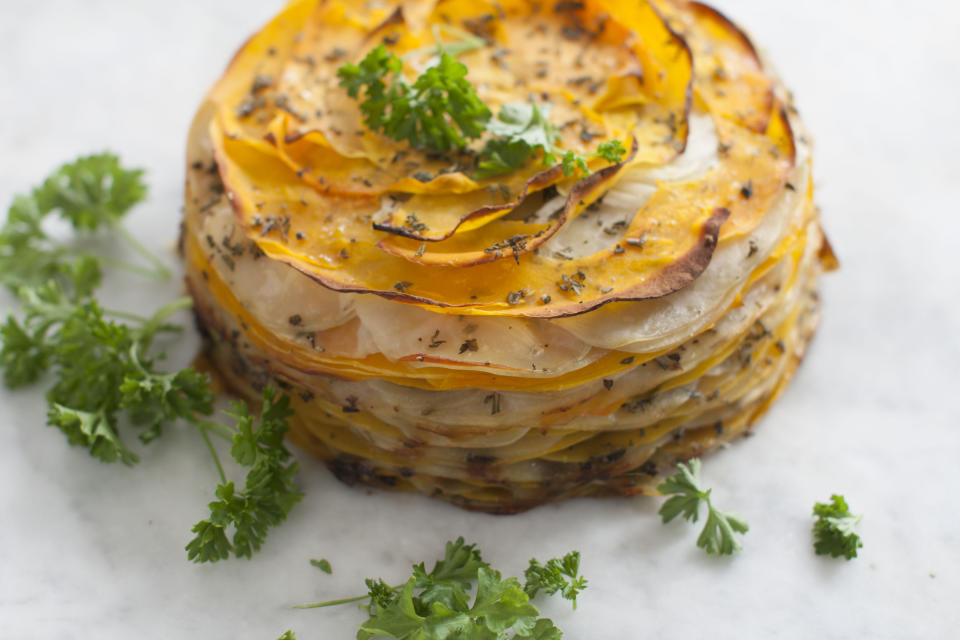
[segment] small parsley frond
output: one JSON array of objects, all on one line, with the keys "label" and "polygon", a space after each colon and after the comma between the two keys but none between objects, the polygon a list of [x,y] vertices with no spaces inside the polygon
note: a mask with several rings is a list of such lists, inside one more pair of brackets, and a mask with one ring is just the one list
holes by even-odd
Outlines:
[{"label": "small parsley frond", "polygon": [[147,429],[140,434],[141,441],[148,443],[160,436],[164,424],[181,419],[189,420],[198,415],[210,415],[213,411],[214,396],[210,390],[207,376],[191,368],[168,374],[155,373],[148,370],[141,370],[139,375],[133,375],[126,377],[120,386],[121,399],[120,405],[128,411],[132,423],[138,425],[146,425]]},{"label": "small parsley frond", "polygon": [[492,134],[513,140],[523,141],[532,149],[539,148],[549,152],[560,138],[560,134],[557,128],[550,123],[549,119],[552,108],[549,103],[541,104],[516,102],[504,104],[496,118],[489,123],[487,128]]},{"label": "small parsley frond", "polygon": [[[153,372],[153,359],[143,356],[156,332],[172,330],[161,322],[165,316],[182,307],[183,303],[162,309],[154,318],[136,327],[108,320],[103,309],[93,300],[71,303],[53,282],[34,290],[23,290],[26,329],[21,332],[32,337],[29,350],[20,354],[23,358],[13,371],[15,376],[27,372],[27,377],[34,379],[49,368],[54,370],[57,379],[46,395],[50,406],[48,422],[65,433],[72,444],[87,447],[93,456],[105,462],[119,461],[131,466],[138,458],[122,444],[118,431],[119,415],[123,409],[134,423],[143,423],[148,416],[153,420],[152,429],[158,429],[160,420],[186,416],[188,412],[207,410],[213,400],[206,388],[206,378],[188,368],[170,377]],[[20,343],[5,341],[0,356],[0,361],[7,363],[10,355],[17,352]],[[161,394],[155,391],[152,397],[131,394],[133,388],[155,388],[166,382]],[[33,369],[24,370],[24,362],[32,359]]]},{"label": "small parsley frond", "polygon": [[843,556],[848,560],[857,557],[859,548],[863,546],[861,539],[855,532],[855,527],[863,517],[852,515],[843,496],[832,494],[830,503],[816,503],[813,510],[813,515],[817,517],[813,529],[815,551],[817,555],[829,555],[835,558]]},{"label": "small parsley frond", "polygon": [[371,615],[375,615],[376,612],[386,609],[396,600],[399,594],[400,587],[391,587],[386,582],[381,579],[368,579],[364,580],[368,590],[369,604],[366,608]]},{"label": "small parsley frond", "polygon": [[587,585],[587,579],[579,575],[580,555],[579,551],[573,551],[560,558],[549,559],[545,565],[535,559],[531,559],[529,566],[525,573],[525,581],[524,590],[531,599],[541,590],[550,595],[560,592],[564,598],[571,601],[574,609],[576,608],[576,600],[578,595]]},{"label": "small parsley frond", "polygon": [[311,559],[310,562],[311,566],[313,566],[319,569],[328,575],[332,574],[332,568],[330,563],[327,559],[323,558],[324,559]]},{"label": "small parsley frond", "polygon": [[568,149],[563,155],[561,160],[561,164],[564,175],[569,177],[578,171],[585,173],[589,173],[586,159],[583,155]]},{"label": "small parsley frond", "polygon": [[69,221],[75,229],[93,230],[114,225],[136,204],[145,199],[148,186],[142,181],[143,169],[126,169],[120,165],[119,158],[109,152],[83,157],[62,166],[33,193],[39,208],[43,212],[58,211],[61,217]]},{"label": "small parsley frond", "polygon": [[627,152],[620,140],[615,139],[606,141],[600,144],[594,156],[601,158],[613,164],[620,163]]},{"label": "small parsley frond", "polygon": [[[287,418],[293,413],[289,407],[289,398],[268,387],[263,393],[262,408],[257,424],[244,403],[235,403],[231,415],[237,422],[230,452],[237,463],[249,468],[244,488],[238,492],[233,482],[222,482],[216,489],[217,500],[209,504],[210,517],[197,523],[192,530],[196,535],[187,545],[188,559],[200,562],[215,562],[233,555],[248,558],[261,547],[270,528],[276,526],[285,520],[289,512],[303,497],[293,480],[299,466],[283,443],[283,438],[288,428]],[[232,529],[232,538],[227,534]]]},{"label": "small parsley frond", "polygon": [[52,358],[52,349],[45,338],[49,328],[41,323],[34,326],[25,325],[10,315],[0,330],[0,339],[2,343],[0,350],[0,366],[4,371],[4,382],[8,388],[16,388],[33,383],[45,372],[49,369]]},{"label": "small parsley frond", "polygon": [[414,574],[417,578],[417,587],[423,587],[440,582],[451,581],[468,582],[477,578],[478,569],[490,566],[483,560],[480,553],[475,544],[466,544],[463,537],[459,537],[455,542],[446,542],[444,558],[436,562],[431,572],[427,574],[423,563],[414,566]]},{"label": "small parsley frond", "polygon": [[23,288],[35,288],[53,280],[71,292],[74,299],[90,295],[99,284],[101,279],[100,260],[95,256],[74,252],[54,241],[42,228],[43,222],[49,211],[41,211],[35,197],[17,196],[8,211],[7,221],[0,231],[0,282],[16,294]]},{"label": "small parsley frond", "polygon": [[400,73],[402,66],[402,61],[396,56],[388,52],[384,46],[380,45],[370,51],[358,65],[348,63],[341,66],[338,70],[337,74],[340,79],[340,86],[346,89],[350,97],[357,99],[362,91],[366,92],[368,101],[384,97],[387,87],[383,80],[388,74]]},{"label": "small parsley frond", "polygon": [[133,265],[116,264],[153,277],[169,277],[169,270],[138,241],[121,226],[122,219],[133,206],[145,198],[148,189],[142,180],[143,170],[124,168],[117,157],[109,152],[79,158],[73,162],[64,164],[27,195],[16,196],[9,209],[6,222],[0,230],[0,283],[15,292],[24,287],[37,287],[55,279],[74,300],[90,295],[101,281],[101,258],[56,241],[43,228],[49,215],[57,214],[77,231],[87,234],[103,229],[110,229],[121,235],[130,246],[146,258],[154,266],[152,271]]},{"label": "small parsley frond", "polygon": [[92,456],[106,463],[119,461],[130,467],[139,460],[138,456],[123,443],[118,434],[115,414],[103,408],[93,411],[85,411],[64,406],[53,402],[50,406],[48,413],[48,424],[59,428],[66,436],[71,445],[87,448]]},{"label": "small parsley frond", "polygon": [[695,458],[686,463],[678,463],[676,474],[668,478],[656,488],[662,495],[672,495],[661,507],[659,511],[664,523],[668,523],[679,515],[683,515],[684,519],[694,522],[698,521],[700,504],[705,502],[708,512],[707,520],[697,541],[697,546],[704,549],[710,555],[729,555],[743,549],[736,535],[748,532],[748,524],[736,515],[718,510],[711,504],[711,489],[703,490],[700,476],[700,460]]}]

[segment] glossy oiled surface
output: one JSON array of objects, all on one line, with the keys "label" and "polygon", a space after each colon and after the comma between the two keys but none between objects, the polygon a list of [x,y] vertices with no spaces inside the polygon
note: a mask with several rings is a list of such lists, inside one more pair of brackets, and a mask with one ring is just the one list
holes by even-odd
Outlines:
[{"label": "glossy oiled surface", "polygon": [[[255,560],[198,568],[187,563],[182,548],[211,495],[216,475],[194,433],[174,430],[133,471],[99,465],[45,426],[41,389],[0,395],[0,636],[24,638],[163,638],[236,637],[271,640],[290,627],[302,638],[351,638],[360,617],[355,609],[297,612],[288,606],[303,601],[354,594],[367,575],[402,580],[412,563],[436,555],[446,539],[465,534],[479,543],[490,560],[507,571],[521,571],[527,559],[580,548],[591,585],[574,615],[560,604],[544,607],[571,639],[712,637],[845,638],[952,637],[960,617],[960,510],[956,510],[960,424],[955,399],[960,370],[960,304],[957,300],[960,174],[958,129],[953,122],[960,91],[952,80],[960,58],[954,32],[960,13],[951,3],[833,2],[779,3],[727,0],[719,6],[753,34],[796,93],[801,114],[816,136],[815,175],[824,221],[844,268],[823,280],[824,323],[793,384],[758,426],[756,436],[706,460],[704,472],[720,505],[741,512],[751,524],[742,556],[716,561],[694,548],[694,527],[658,524],[658,500],[575,501],[508,518],[468,514],[425,498],[348,489],[311,463],[300,477],[308,496]],[[0,3],[0,81],[6,89],[0,108],[0,200],[3,205],[64,159],[106,147],[149,169],[153,198],[134,213],[131,224],[153,248],[166,252],[175,240],[181,197],[183,139],[194,107],[239,42],[280,8],[281,2],[137,2]],[[808,509],[833,491],[843,492],[858,513],[866,547],[848,564],[811,555]],[[178,295],[178,284],[147,288],[125,276],[109,282],[107,297],[114,306],[151,307]],[[197,339],[192,335],[170,353],[178,365],[189,361]],[[335,573],[329,577],[308,565],[309,557],[329,557]]]}]

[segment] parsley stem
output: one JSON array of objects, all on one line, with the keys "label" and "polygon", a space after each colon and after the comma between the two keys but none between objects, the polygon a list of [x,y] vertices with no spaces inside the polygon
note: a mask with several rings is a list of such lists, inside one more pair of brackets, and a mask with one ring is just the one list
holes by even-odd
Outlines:
[{"label": "parsley stem", "polygon": [[97,259],[109,266],[123,270],[146,278],[158,280],[166,280],[170,278],[171,274],[167,269],[148,268],[103,255],[98,255]]},{"label": "parsley stem", "polygon": [[209,427],[204,423],[197,422],[195,423],[198,427],[201,435],[215,464],[221,480],[221,483],[226,484],[227,481],[225,473],[218,455],[208,434]]},{"label": "parsley stem", "polygon": [[[360,601],[370,597],[370,593],[365,595],[342,599],[299,605],[295,605],[294,608],[299,609],[310,609],[341,605]],[[400,591],[405,585],[400,585],[392,587],[393,591]]]},{"label": "parsley stem", "polygon": [[[446,53],[455,57],[466,52],[484,47],[486,43],[483,39],[465,30],[449,25],[443,24],[439,24],[434,27],[434,36],[437,42],[435,49],[437,54]],[[447,44],[443,43],[440,36],[445,33],[458,39],[457,41]]]},{"label": "parsley stem", "polygon": [[190,422],[202,431],[212,432],[221,438],[229,442],[233,440],[235,433],[227,426],[215,421],[199,420],[195,419]]},{"label": "parsley stem", "polygon": [[155,255],[119,222],[114,222],[111,227],[132,249],[152,264],[155,268],[155,274],[161,279],[166,280],[172,278],[172,273],[162,262],[159,258]]},{"label": "parsley stem", "polygon": [[293,606],[296,609],[307,609],[320,608],[345,604],[361,601],[369,597],[369,594],[355,597],[329,601],[298,605]]},{"label": "parsley stem", "polygon": [[[482,39],[467,31],[449,25],[441,24],[432,28],[436,44],[412,50],[401,56],[404,60],[412,62],[424,54],[430,54],[431,57],[424,66],[428,68],[436,65],[441,54],[446,54],[455,57],[467,52],[485,47],[487,43]],[[457,39],[450,43],[443,43],[440,36],[445,33]]]},{"label": "parsley stem", "polygon": [[144,323],[148,321],[148,319],[137,314],[118,310],[107,309],[103,309],[103,315],[133,322]]},{"label": "parsley stem", "polygon": [[161,307],[151,318],[146,321],[141,329],[143,336],[151,336],[159,330],[170,316],[182,310],[188,309],[193,306],[193,300],[189,297],[183,297]]}]

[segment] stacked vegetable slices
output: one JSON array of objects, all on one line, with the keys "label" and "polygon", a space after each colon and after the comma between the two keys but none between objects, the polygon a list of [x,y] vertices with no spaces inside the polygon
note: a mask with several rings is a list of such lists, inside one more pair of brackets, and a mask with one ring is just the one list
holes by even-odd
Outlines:
[{"label": "stacked vegetable slices", "polygon": [[[743,34],[720,14],[698,3],[596,1],[542,5],[525,2],[409,2],[393,6],[303,1],[296,1],[243,47],[197,114],[188,143],[187,202],[183,240],[188,282],[215,366],[230,389],[254,402],[271,380],[295,392],[292,439],[322,459],[344,482],[420,491],[472,509],[506,513],[573,496],[651,493],[664,470],[744,433],[788,383],[818,323],[817,277],[835,262],[813,206],[809,151],[783,89]],[[460,36],[482,43],[458,48],[478,95],[493,113],[517,104],[539,103],[560,132],[559,146],[591,160],[571,174],[537,154],[513,172],[481,177],[475,147],[431,152],[366,128],[364,113],[337,83],[337,69],[383,44],[415,71],[435,64],[436,55]],[[629,151],[619,163],[595,157],[599,143],[619,139]]]}]

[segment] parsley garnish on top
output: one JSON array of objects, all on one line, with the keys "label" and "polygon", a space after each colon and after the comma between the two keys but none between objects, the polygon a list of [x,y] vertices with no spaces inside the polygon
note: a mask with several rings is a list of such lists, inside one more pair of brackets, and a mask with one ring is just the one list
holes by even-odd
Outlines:
[{"label": "parsley garnish on top", "polygon": [[359,65],[347,64],[338,69],[340,83],[352,98],[358,98],[363,90],[364,98],[360,105],[367,126],[397,141],[406,141],[415,148],[444,152],[466,146],[468,140],[480,137],[491,114],[487,106],[478,98],[472,85],[466,80],[467,68],[448,53],[441,52],[438,64],[428,68],[410,85],[402,74],[403,61],[380,45],[368,53]]},{"label": "parsley garnish on top", "polygon": [[369,52],[359,64],[348,63],[338,69],[340,84],[352,98],[359,100],[365,123],[371,130],[378,131],[397,141],[406,141],[414,148],[442,152],[465,148],[470,140],[479,138],[486,132],[493,134],[479,153],[475,178],[486,178],[512,172],[523,167],[534,153],[542,151],[544,167],[560,163],[567,177],[578,171],[588,174],[588,157],[599,157],[611,163],[619,163],[627,151],[618,139],[601,143],[597,152],[589,156],[555,146],[561,137],[558,128],[549,122],[550,104],[506,103],[495,119],[466,77],[468,69],[438,43],[438,61],[424,70],[411,85],[404,79],[402,59],[391,53],[381,44]]},{"label": "parsley garnish on top", "polygon": [[858,551],[863,545],[859,536],[855,533],[854,528],[863,516],[852,516],[843,496],[832,494],[830,503],[816,503],[813,510],[813,515],[817,517],[813,529],[815,551],[817,555],[829,555],[835,558],[843,556],[848,560],[857,557]]},{"label": "parsley garnish on top", "polygon": [[[565,176],[571,176],[577,170],[589,174],[587,164],[588,156],[569,150],[564,151],[556,146],[561,136],[556,126],[550,123],[549,118],[551,108],[549,104],[509,103],[502,107],[497,117],[488,124],[488,130],[497,136],[489,140],[480,155],[476,177],[483,178],[504,174],[522,168],[533,154],[539,151],[543,153],[542,165],[550,166],[560,161]],[[601,143],[593,157],[600,157],[611,163],[619,163],[626,151],[619,139]]]},{"label": "parsley garnish on top", "polygon": [[[180,332],[183,327],[167,322],[172,315],[193,305],[188,297],[163,306],[149,317],[104,308],[93,295],[101,280],[103,265],[118,266],[152,277],[170,276],[164,265],[120,225],[125,214],[147,194],[140,170],[124,169],[116,156],[107,153],[85,157],[63,166],[28,195],[16,196],[0,234],[0,279],[20,300],[20,314],[10,314],[0,327],[0,365],[8,388],[22,387],[47,376],[53,379],[47,392],[48,424],[61,430],[71,445],[83,447],[102,462],[134,465],[140,458],[120,433],[133,426],[139,426],[139,440],[146,445],[161,437],[165,426],[180,420],[196,426],[222,478],[209,518],[193,528],[198,537],[187,547],[190,559],[211,562],[233,554],[246,557],[261,546],[268,528],[281,522],[301,495],[291,481],[297,467],[281,441],[287,428],[288,399],[268,389],[264,395],[264,409],[257,429],[244,404],[234,405],[236,427],[204,419],[213,413],[214,398],[206,376],[189,367],[169,374],[156,369],[164,354],[153,347],[159,337]],[[129,264],[76,248],[73,242],[60,241],[44,228],[47,217],[56,212],[78,232],[87,235],[104,229],[119,234],[152,264],[151,269]],[[240,466],[249,467],[245,488],[238,493],[227,479],[210,435],[232,441],[231,455]],[[234,532],[231,541],[225,533],[228,528]]]},{"label": "parsley garnish on top", "polygon": [[697,522],[699,515],[700,502],[706,503],[708,514],[707,520],[697,542],[697,546],[705,549],[708,554],[721,555],[729,555],[743,548],[735,534],[748,532],[748,525],[744,520],[732,514],[718,510],[712,505],[711,498],[712,489],[703,490],[700,475],[701,462],[697,457],[686,463],[678,463],[676,474],[667,479],[656,488],[663,495],[672,495],[662,506],[659,513],[666,524],[682,513],[687,521]]},{"label": "parsley garnish on top", "polygon": [[[579,553],[573,552],[560,559],[552,559],[543,564],[531,559],[524,586],[514,577],[505,578],[483,560],[475,545],[466,543],[462,537],[453,542],[447,542],[443,559],[437,561],[429,573],[423,563],[414,565],[411,577],[403,585],[392,587],[381,579],[366,581],[368,595],[306,605],[297,608],[317,608],[367,600],[368,620],[361,624],[357,636],[359,640],[381,637],[404,639],[508,640],[512,639],[559,640],[563,633],[548,619],[539,617],[539,609],[530,601],[541,589],[550,594],[558,593],[575,604],[577,594],[586,587],[586,579],[579,575]],[[471,596],[474,581],[478,584],[476,594]]]}]

